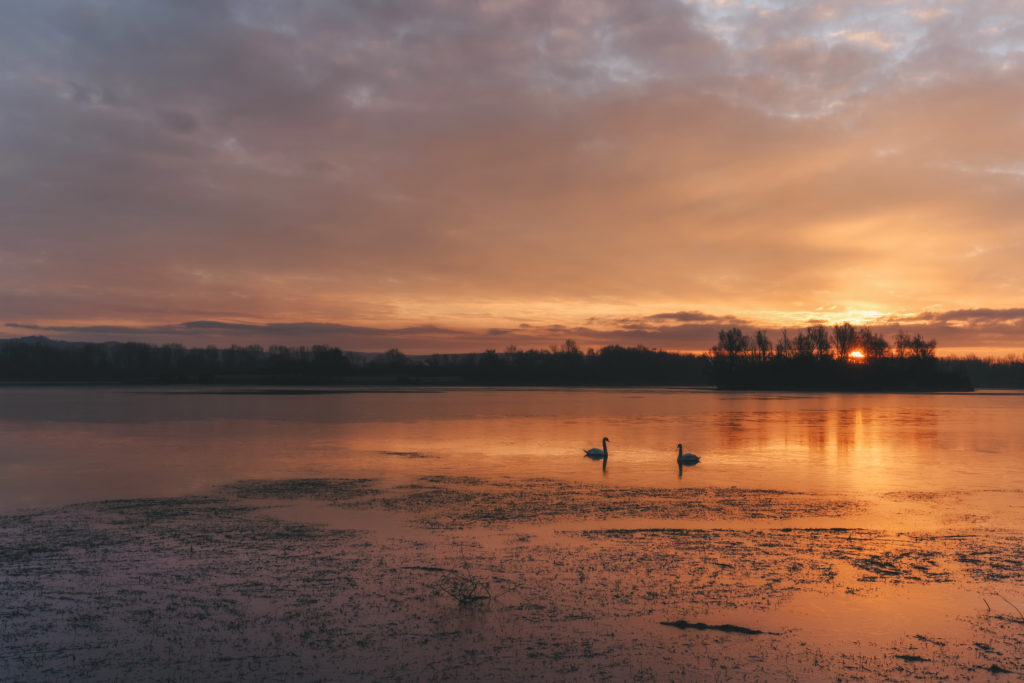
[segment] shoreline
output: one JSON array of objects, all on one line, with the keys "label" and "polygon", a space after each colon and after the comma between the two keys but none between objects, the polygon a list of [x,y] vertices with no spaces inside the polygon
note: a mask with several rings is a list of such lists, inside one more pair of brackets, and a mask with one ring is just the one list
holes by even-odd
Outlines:
[{"label": "shoreline", "polygon": [[[147,381],[142,382],[70,381],[0,381],[0,388],[111,388],[168,390],[178,393],[213,394],[328,394],[385,391],[474,390],[650,390],[702,391],[726,394],[806,394],[817,395],[840,394],[891,395],[961,395],[996,391],[1011,393],[1024,391],[1024,386],[978,385],[970,389],[918,389],[902,388],[884,389],[860,388],[738,387],[719,387],[703,384],[555,384],[531,384],[521,383],[495,384],[459,382],[358,382],[348,383],[275,381],[230,382],[169,382]],[[174,390],[187,388],[198,388],[191,392]]]},{"label": "shoreline", "polygon": [[[771,680],[836,677],[865,680],[943,676],[965,680],[1024,670],[1024,620],[1012,606],[1024,606],[1023,534],[967,519],[949,534],[850,526],[868,503],[836,496],[747,489],[643,489],[568,485],[550,480],[498,480],[434,476],[396,487],[363,478],[241,481],[198,496],[94,502],[0,516],[0,593],[4,600],[0,677],[21,680],[127,678],[479,678],[584,677],[649,680],[684,677]],[[941,509],[954,501],[933,497],[923,503]],[[712,628],[679,628],[662,624],[679,621]],[[839,629],[828,614],[844,614]]]}]

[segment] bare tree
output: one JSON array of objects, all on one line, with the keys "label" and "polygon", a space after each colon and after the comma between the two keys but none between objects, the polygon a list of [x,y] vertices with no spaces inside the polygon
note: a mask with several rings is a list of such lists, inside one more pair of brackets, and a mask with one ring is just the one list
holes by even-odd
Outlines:
[{"label": "bare tree", "polygon": [[724,329],[719,331],[719,341],[714,350],[718,352],[725,353],[728,357],[731,363],[735,361],[736,357],[747,352],[750,348],[750,339],[738,328],[735,327],[727,330]]},{"label": "bare tree", "polygon": [[815,346],[813,341],[809,334],[802,332],[798,334],[798,335],[795,341],[795,346],[796,354],[800,356],[809,356],[813,355]]},{"label": "bare tree", "polygon": [[839,358],[844,360],[848,359],[848,355],[853,349],[857,341],[857,331],[848,321],[841,324],[835,325],[833,328],[832,338],[836,349],[836,353]]},{"label": "bare tree", "polygon": [[788,332],[783,329],[781,338],[776,347],[776,356],[787,358],[792,358],[794,354],[794,346],[792,341],[788,337]]},{"label": "bare tree", "polygon": [[889,345],[882,335],[875,335],[868,327],[862,327],[858,334],[858,342],[863,349],[866,357],[870,359],[876,359],[883,358],[888,351]]},{"label": "bare tree", "polygon": [[896,334],[895,342],[896,354],[898,358],[906,358],[912,347],[912,340],[910,336],[902,332]]},{"label": "bare tree", "polygon": [[910,340],[909,347],[910,351],[913,357],[923,359],[934,358],[935,354],[935,349],[937,344],[935,339],[927,341],[918,333]]},{"label": "bare tree", "polygon": [[811,344],[819,359],[829,355],[831,348],[831,343],[827,328],[822,325],[818,325],[807,328],[807,333]]},{"label": "bare tree", "polygon": [[766,361],[772,349],[772,344],[765,330],[758,330],[756,334],[755,343],[759,354],[759,358],[762,363]]}]

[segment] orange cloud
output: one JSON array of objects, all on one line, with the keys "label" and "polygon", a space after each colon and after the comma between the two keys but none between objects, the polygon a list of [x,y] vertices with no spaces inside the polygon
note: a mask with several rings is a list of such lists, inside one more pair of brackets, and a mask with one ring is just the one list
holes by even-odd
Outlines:
[{"label": "orange cloud", "polygon": [[[242,321],[269,335],[285,334],[278,324],[320,335],[301,321],[386,332],[351,337],[353,344],[383,344],[389,339],[441,350],[507,337],[538,344],[568,332],[595,343],[618,340],[692,349],[718,321],[739,320],[776,329],[819,317],[832,321],[958,310],[1010,310],[1019,304],[1024,147],[1017,115],[1024,103],[1024,65],[1013,46],[1012,3],[989,0],[936,10],[928,3],[836,3],[762,10],[756,3],[613,2],[340,4],[311,0],[302,12],[241,0],[231,3],[133,4],[110,8],[103,16],[59,4],[23,3],[0,25],[0,54],[12,68],[1,83],[0,198],[6,217],[0,228],[0,322],[42,326],[56,334],[145,334],[201,339],[213,333],[181,320]],[[930,322],[962,348],[1014,348],[1016,328]],[[701,311],[707,321],[658,319],[668,311]]]}]

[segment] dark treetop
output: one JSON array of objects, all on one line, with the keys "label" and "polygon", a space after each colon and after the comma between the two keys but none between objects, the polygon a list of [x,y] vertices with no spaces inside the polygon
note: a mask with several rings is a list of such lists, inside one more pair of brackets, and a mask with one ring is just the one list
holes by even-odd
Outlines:
[{"label": "dark treetop", "polygon": [[808,327],[791,339],[786,331],[775,343],[761,330],[751,339],[738,328],[724,329],[719,332],[719,342],[711,349],[712,365],[712,381],[717,387],[727,389],[798,389],[850,391],[971,391],[974,387],[964,367],[941,361],[935,357],[936,341],[899,333],[893,343],[865,328],[858,329],[846,322],[829,328],[822,325]]},{"label": "dark treetop", "polygon": [[[55,341],[42,337],[0,340],[0,383],[74,382],[111,383],[290,384],[331,385],[360,384],[545,386],[713,386],[728,389],[906,390],[967,390],[971,386],[1024,388],[1024,361],[1014,358],[998,361],[974,358],[936,359],[934,342],[899,334],[893,344],[867,330],[844,325],[835,328],[811,327],[791,339],[787,333],[773,342],[763,330],[748,338],[740,329],[721,330],[718,344],[706,354],[681,354],[639,347],[610,346],[584,352],[572,341],[547,350],[488,350],[481,353],[408,356],[395,349],[379,354],[366,354],[329,347],[246,346],[189,348],[176,344],[158,346],[131,342],[84,343]],[[865,357],[849,356],[859,350]]]}]

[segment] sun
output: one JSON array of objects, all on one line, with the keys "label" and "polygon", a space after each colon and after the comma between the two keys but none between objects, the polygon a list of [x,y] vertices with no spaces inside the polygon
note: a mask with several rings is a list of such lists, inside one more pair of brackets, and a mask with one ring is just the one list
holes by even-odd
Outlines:
[{"label": "sun", "polygon": [[854,361],[860,361],[864,360],[865,356],[864,352],[858,349],[859,350],[854,350],[849,353],[849,358]]}]

